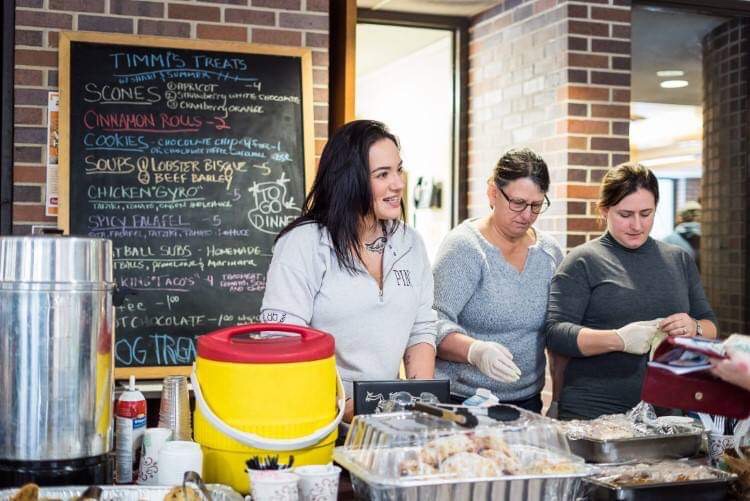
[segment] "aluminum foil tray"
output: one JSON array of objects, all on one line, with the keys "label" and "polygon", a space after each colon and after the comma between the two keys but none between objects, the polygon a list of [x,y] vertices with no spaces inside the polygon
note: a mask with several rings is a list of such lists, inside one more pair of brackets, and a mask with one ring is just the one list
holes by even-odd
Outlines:
[{"label": "aluminum foil tray", "polygon": [[[122,501],[163,501],[164,497],[173,488],[169,486],[151,486],[129,485],[115,486],[107,485],[101,487],[103,491],[100,500],[105,501],[113,500]],[[60,487],[40,487],[40,498],[58,499],[68,501],[81,495],[88,486],[62,486]],[[243,501],[243,497],[238,493],[228,486],[220,484],[207,484],[206,486],[210,493],[213,501]],[[9,501],[18,490],[18,488],[0,490],[0,501]]]},{"label": "aluminum foil tray", "polygon": [[587,499],[594,501],[680,501],[698,499],[702,501],[721,501],[726,499],[730,485],[737,478],[734,474],[713,468],[710,468],[717,478],[713,479],[668,483],[657,483],[623,486],[616,486],[598,481],[594,478],[585,478],[583,491]]},{"label": "aluminum foil tray", "polygon": [[437,478],[417,479],[394,479],[372,474],[346,454],[345,448],[337,447],[334,452],[334,460],[349,471],[354,491],[358,498],[374,501],[480,501],[484,500],[501,501],[572,501],[579,498],[582,484],[582,479],[591,473],[587,471],[575,474],[528,476],[513,476],[473,479],[441,479]]},{"label": "aluminum foil tray", "polygon": [[674,459],[694,457],[700,449],[702,438],[702,431],[679,434],[646,436],[632,438],[604,440],[591,438],[569,439],[570,452],[584,458],[587,462],[616,464],[649,459]]},{"label": "aluminum foil tray", "polygon": [[595,469],[570,452],[567,438],[556,422],[517,408],[519,418],[512,421],[494,422],[472,428],[461,428],[448,421],[419,412],[404,412],[355,416],[344,445],[334,449],[334,460],[349,471],[353,488],[358,497],[375,501],[468,501],[472,500],[527,501],[574,501],[585,478]]}]

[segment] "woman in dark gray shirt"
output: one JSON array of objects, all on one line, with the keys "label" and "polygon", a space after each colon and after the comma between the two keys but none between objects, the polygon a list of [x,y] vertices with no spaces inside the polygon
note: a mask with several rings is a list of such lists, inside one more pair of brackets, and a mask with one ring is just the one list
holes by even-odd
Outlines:
[{"label": "woman in dark gray shirt", "polygon": [[606,234],[574,249],[563,261],[551,282],[546,331],[548,349],[570,358],[565,370],[558,405],[560,419],[594,418],[600,415],[625,412],[639,402],[643,376],[652,339],[659,330],[671,336],[716,336],[716,319],[706,299],[694,261],[684,250],[649,238],[659,197],[658,184],[653,173],[640,165],[624,164],[609,171],[603,180],[598,205],[607,225]]}]

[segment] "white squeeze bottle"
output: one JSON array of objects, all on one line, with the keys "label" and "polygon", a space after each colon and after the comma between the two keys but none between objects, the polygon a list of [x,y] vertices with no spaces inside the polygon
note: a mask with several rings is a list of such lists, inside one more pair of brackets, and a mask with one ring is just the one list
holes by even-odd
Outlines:
[{"label": "white squeeze bottle", "polygon": [[116,445],[116,466],[115,479],[116,483],[125,484],[133,483],[137,477],[138,455],[140,451],[142,440],[146,427],[146,401],[144,395],[135,388],[135,375],[130,375],[128,390],[122,393],[117,402],[115,413]]}]

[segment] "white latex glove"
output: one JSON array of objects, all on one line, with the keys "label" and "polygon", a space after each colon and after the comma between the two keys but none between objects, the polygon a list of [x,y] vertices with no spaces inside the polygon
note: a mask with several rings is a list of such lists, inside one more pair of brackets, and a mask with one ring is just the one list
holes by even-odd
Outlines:
[{"label": "white latex glove", "polygon": [[513,356],[506,347],[498,343],[475,340],[469,347],[468,356],[468,361],[486,375],[495,380],[503,382],[514,382],[518,380],[521,374],[520,370],[512,360]]},{"label": "white latex glove", "polygon": [[658,320],[632,322],[614,331],[622,339],[624,347],[622,351],[631,354],[641,355],[649,352],[651,345],[651,341],[658,331]]}]

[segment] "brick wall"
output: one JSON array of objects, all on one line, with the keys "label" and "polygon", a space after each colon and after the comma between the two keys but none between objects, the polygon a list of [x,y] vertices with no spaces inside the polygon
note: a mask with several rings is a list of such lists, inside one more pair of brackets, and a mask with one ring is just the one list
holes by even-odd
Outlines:
[{"label": "brick wall", "polygon": [[215,0],[211,1],[131,0],[16,0],[14,171],[13,233],[29,234],[32,224],[44,223],[53,224],[57,221],[44,215],[46,163],[46,121],[47,91],[57,89],[57,45],[59,31],[90,31],[220,40],[308,47],[313,49],[314,112],[316,156],[320,153],[327,137],[328,101],[328,0]]},{"label": "brick wall", "polygon": [[[474,18],[470,27],[469,56],[469,87],[468,216],[474,217],[486,214],[489,209],[486,194],[486,183],[499,157],[509,148],[527,146],[542,154],[549,166],[552,184],[551,191],[555,195],[566,181],[565,137],[558,129],[558,122],[566,117],[565,104],[558,100],[558,92],[567,80],[565,60],[567,37],[567,7],[548,0],[531,1],[506,1]],[[556,195],[541,224],[563,242],[565,238],[565,208]]]},{"label": "brick wall", "polygon": [[497,6],[475,17],[470,28],[469,121],[469,216],[477,216],[486,213],[485,183],[497,158],[509,147],[529,146],[541,154],[550,166],[552,208],[540,218],[539,226],[552,232],[565,247],[571,248],[601,233],[597,212],[594,207],[600,180],[608,168],[629,159],[630,71],[630,0],[506,0]]},{"label": "brick wall", "polygon": [[750,180],[748,168],[748,154],[750,150],[750,127],[747,122],[750,105],[748,90],[750,83],[750,65],[748,61],[750,42],[750,21],[736,19],[718,27],[705,37],[703,50],[704,102],[703,114],[704,132],[703,148],[704,170],[701,201],[702,205],[701,269],[703,282],[708,298],[719,320],[719,330],[724,335],[734,332],[750,333],[750,309],[748,294],[748,233],[750,226],[748,187]]}]

